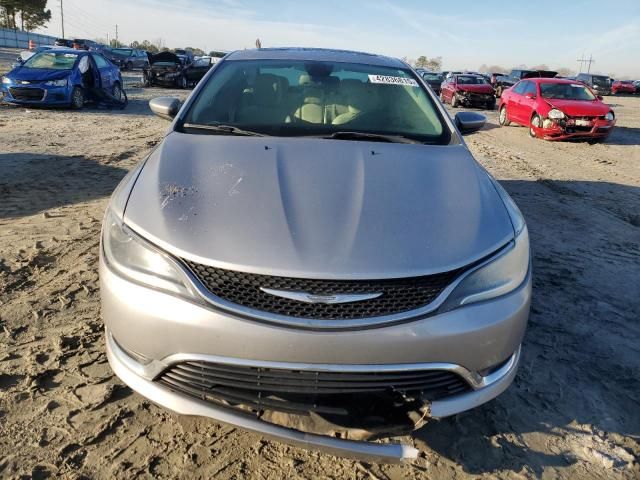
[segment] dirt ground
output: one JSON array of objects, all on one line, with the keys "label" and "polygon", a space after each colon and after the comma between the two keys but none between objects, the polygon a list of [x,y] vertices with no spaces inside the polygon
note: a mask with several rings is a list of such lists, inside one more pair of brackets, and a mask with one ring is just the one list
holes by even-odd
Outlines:
[{"label": "dirt ground", "polygon": [[172,94],[185,98],[187,91],[128,88],[131,104],[124,112],[90,109],[80,112],[0,107],[0,478],[340,478],[385,479],[418,478],[640,478],[640,98],[607,98],[617,113],[618,127],[606,144],[552,143],[529,139],[525,128],[498,128],[495,111],[490,113],[487,128],[466,138],[473,153],[503,184],[522,209],[529,225],[534,259],[534,299],[521,367],[515,383],[502,396],[480,408],[449,419],[431,422],[407,440],[422,451],[420,458],[410,465],[380,465],[348,460],[284,445],[207,419],[181,417],[156,407],[121,384],[112,374],[106,361],[99,303],[97,264],[100,223],[109,195],[121,178],[159,141],[168,123],[151,115],[146,102],[155,95]]}]

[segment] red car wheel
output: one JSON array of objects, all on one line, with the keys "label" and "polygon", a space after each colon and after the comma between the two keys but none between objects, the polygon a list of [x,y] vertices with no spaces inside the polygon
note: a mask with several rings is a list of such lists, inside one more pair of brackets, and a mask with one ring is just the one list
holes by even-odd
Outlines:
[{"label": "red car wheel", "polygon": [[531,122],[529,130],[529,134],[532,138],[536,138],[538,137],[534,129],[534,128],[538,129],[542,127],[542,121],[540,117],[536,114],[531,118]]},{"label": "red car wheel", "polygon": [[506,105],[504,105],[500,108],[499,115],[499,124],[502,126],[509,126],[511,122],[509,120],[507,116],[507,110]]}]

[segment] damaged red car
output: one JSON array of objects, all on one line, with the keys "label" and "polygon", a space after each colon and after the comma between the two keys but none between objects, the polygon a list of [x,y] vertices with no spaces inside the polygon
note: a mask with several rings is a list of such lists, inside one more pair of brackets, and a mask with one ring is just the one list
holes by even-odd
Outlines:
[{"label": "damaged red car", "polygon": [[490,110],[495,109],[496,100],[493,86],[482,76],[474,74],[456,74],[448,77],[442,85],[440,93],[440,100],[444,103],[450,103],[453,108],[461,106],[470,107],[484,107]]},{"label": "damaged red car", "polygon": [[597,141],[605,139],[611,132],[615,124],[615,114],[609,106],[586,85],[572,80],[543,78],[530,78],[521,81],[503,93],[499,106],[499,122],[501,126],[508,126],[511,122],[529,127],[530,136],[547,140],[586,139]]},{"label": "damaged red car", "polygon": [[614,81],[611,88],[613,95],[623,93],[632,94],[636,93],[636,88],[635,84],[631,81]]}]

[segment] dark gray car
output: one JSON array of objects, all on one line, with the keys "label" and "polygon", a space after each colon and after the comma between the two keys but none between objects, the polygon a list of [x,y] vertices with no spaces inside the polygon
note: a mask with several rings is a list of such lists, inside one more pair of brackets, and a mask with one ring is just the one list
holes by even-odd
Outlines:
[{"label": "dark gray car", "polygon": [[111,61],[120,67],[125,70],[132,70],[136,68],[145,69],[149,64],[148,57],[146,51],[130,48],[115,48],[109,50],[108,57]]},{"label": "dark gray car", "polygon": [[173,121],[161,144],[124,179],[111,198],[103,226],[100,257],[101,296],[109,363],[122,381],[157,404],[183,414],[205,416],[281,440],[342,455],[385,461],[415,458],[419,452],[410,445],[362,441],[406,433],[430,420],[469,410],[496,397],[514,381],[529,313],[531,278],[528,232],[523,217],[504,189],[475,161],[460,135],[483,127],[484,116],[462,111],[452,120],[427,85],[404,61],[355,52],[308,49],[258,49],[231,53],[209,71],[181,108],[178,99],[164,96],[151,102],[152,111]]}]

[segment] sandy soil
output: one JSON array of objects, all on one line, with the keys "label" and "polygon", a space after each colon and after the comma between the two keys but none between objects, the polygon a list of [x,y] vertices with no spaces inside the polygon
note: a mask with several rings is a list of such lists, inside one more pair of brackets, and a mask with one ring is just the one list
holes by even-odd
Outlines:
[{"label": "sandy soil", "polygon": [[97,280],[97,260],[100,222],[109,195],[121,177],[158,142],[168,123],[150,115],[146,101],[160,94],[186,95],[183,91],[130,88],[131,105],[125,112],[89,109],[80,113],[0,106],[0,477],[7,478],[370,478],[374,479],[427,478],[637,478],[640,474],[640,229],[640,98],[609,98],[620,118],[617,130],[606,144],[551,143],[529,139],[525,128],[498,128],[494,111],[485,130],[466,138],[475,155],[504,185],[525,213],[531,234],[535,274],[532,316],[523,351],[523,361],[515,384],[498,399],[474,411],[429,424],[407,440],[423,452],[412,465],[377,465],[337,458],[284,445],[206,419],[179,417],[151,404],[121,384],[106,365]]}]

